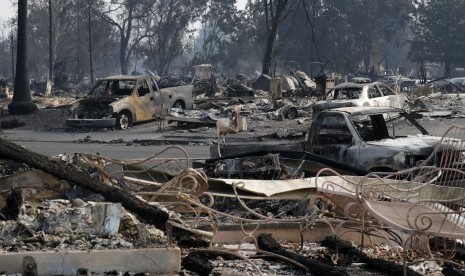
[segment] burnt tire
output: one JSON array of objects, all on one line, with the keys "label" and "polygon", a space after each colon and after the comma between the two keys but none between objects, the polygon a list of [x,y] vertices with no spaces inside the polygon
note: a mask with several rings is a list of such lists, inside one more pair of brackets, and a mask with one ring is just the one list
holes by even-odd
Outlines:
[{"label": "burnt tire", "polygon": [[179,100],[177,100],[173,105],[172,107],[174,108],[185,109],[185,105],[183,101]]},{"label": "burnt tire", "polygon": [[128,128],[132,126],[133,121],[131,113],[127,111],[123,111],[119,113],[116,118],[116,127],[119,129],[123,130]]},{"label": "burnt tire", "polygon": [[297,118],[298,116],[298,112],[297,108],[293,107],[295,106],[291,106],[287,108],[286,108],[283,113],[284,113],[284,117],[292,120],[293,119]]}]

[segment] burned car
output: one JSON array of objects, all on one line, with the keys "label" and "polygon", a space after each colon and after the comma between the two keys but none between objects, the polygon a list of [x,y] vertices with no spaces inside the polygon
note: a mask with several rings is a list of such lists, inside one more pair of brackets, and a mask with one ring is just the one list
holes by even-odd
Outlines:
[{"label": "burned car", "polygon": [[334,87],[325,95],[322,101],[316,102],[313,106],[313,113],[314,117],[320,111],[333,108],[355,106],[379,106],[401,108],[409,110],[410,106],[408,99],[403,93],[397,93],[385,84],[379,82],[367,83],[359,83],[345,82]]},{"label": "burned car", "polygon": [[193,103],[193,85],[184,85],[171,87],[161,88],[157,85],[155,78],[148,74],[146,75],[121,75],[108,77],[98,80],[96,84],[87,96],[74,102],[70,108],[70,116],[66,122],[67,126],[74,127],[116,127],[120,129],[125,129],[129,127],[134,123],[147,121],[159,118],[168,113],[168,109],[172,107],[186,109],[192,109]]},{"label": "burned car", "polygon": [[313,121],[305,147],[306,151],[361,169],[369,171],[396,171],[413,167],[422,163],[433,151],[441,137],[430,136],[426,130],[410,115],[402,109],[386,107],[347,107],[333,109],[320,112]]}]

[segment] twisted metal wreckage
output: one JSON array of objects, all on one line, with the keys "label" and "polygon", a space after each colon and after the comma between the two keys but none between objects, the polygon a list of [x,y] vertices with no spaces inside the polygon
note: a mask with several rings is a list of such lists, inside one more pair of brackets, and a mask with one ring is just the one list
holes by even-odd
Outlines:
[{"label": "twisted metal wreckage", "polygon": [[[178,146],[171,146],[143,160],[116,160],[97,155],[77,153],[71,158],[64,156],[51,158],[35,153],[4,140],[0,140],[0,154],[3,159],[26,164],[19,172],[0,178],[0,190],[5,202],[0,214],[3,221],[0,236],[5,254],[0,255],[0,265],[6,273],[28,272],[37,275],[55,274],[74,275],[79,271],[102,273],[112,270],[159,273],[171,273],[186,269],[203,275],[211,273],[215,268],[206,261],[199,265],[202,260],[213,260],[218,256],[243,260],[252,273],[266,273],[255,259],[276,259],[289,265],[295,270],[320,275],[346,275],[354,273],[352,263],[362,262],[367,269],[374,268],[389,273],[415,274],[441,270],[440,266],[408,266],[407,264],[439,259],[460,266],[460,243],[455,242],[465,234],[462,215],[463,191],[460,184],[463,180],[463,145],[465,129],[455,127],[448,131],[425,164],[412,169],[391,174],[343,175],[347,170],[322,169],[312,178],[298,173],[276,174],[280,166],[272,162],[271,180],[214,178],[214,174],[225,176],[224,167],[238,162],[220,158],[217,168],[194,168],[187,152]],[[331,248],[306,256],[277,243],[274,239],[286,240],[302,250],[310,241],[325,240],[321,243]],[[162,158],[166,151],[178,151],[182,158]],[[343,243],[342,237],[362,246],[357,248],[351,244]],[[392,246],[380,251],[382,242]],[[245,161],[252,169],[253,157]],[[268,169],[254,168],[261,174]],[[398,250],[393,241],[402,246],[402,250]],[[276,160],[274,155],[264,160]],[[262,166],[270,166],[269,162],[262,162]]]}]

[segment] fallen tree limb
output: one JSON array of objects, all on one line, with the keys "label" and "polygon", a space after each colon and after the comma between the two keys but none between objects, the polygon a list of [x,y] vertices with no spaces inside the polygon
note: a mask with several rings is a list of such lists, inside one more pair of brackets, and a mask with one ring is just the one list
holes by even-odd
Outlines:
[{"label": "fallen tree limb", "polygon": [[75,167],[51,161],[48,156],[33,152],[18,145],[0,138],[0,157],[13,160],[24,163],[34,168],[50,173],[58,178],[66,180],[71,183],[91,190],[104,196],[106,200],[113,202],[119,202],[128,210],[136,214],[147,223],[152,224],[160,229],[164,229],[164,226],[169,217],[167,212],[138,198],[131,194],[116,187],[107,184],[97,179],[92,178],[86,173]]},{"label": "fallen tree limb", "polygon": [[[360,251],[360,249],[354,247],[350,242],[339,239],[332,236],[327,236],[321,243],[322,245],[334,250],[337,250],[339,254],[345,255],[343,263],[350,264],[356,260],[360,262],[366,263],[366,268],[372,270],[379,272],[385,273],[391,275],[403,275],[404,271],[403,266],[387,259],[375,258],[370,257],[366,254]],[[419,276],[422,275],[414,271],[410,268],[407,268],[407,276]]]},{"label": "fallen tree limb", "polygon": [[303,265],[308,268],[309,272],[316,275],[325,275],[329,276],[336,275],[349,275],[347,272],[340,268],[331,266],[322,262],[317,261],[301,255],[288,251],[284,249],[272,238],[271,234],[260,234],[258,237],[258,245],[259,249],[277,254],[293,260]]}]

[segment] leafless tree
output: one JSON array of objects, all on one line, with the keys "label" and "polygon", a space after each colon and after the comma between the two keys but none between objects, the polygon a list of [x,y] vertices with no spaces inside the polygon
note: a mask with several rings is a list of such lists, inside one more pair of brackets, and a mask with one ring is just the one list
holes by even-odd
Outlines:
[{"label": "leafless tree", "polygon": [[270,75],[270,73],[275,45],[278,32],[278,28],[281,22],[287,17],[289,8],[292,5],[298,1],[292,0],[262,0],[263,6],[265,12],[266,28],[266,42],[263,60],[262,67],[262,73]]},{"label": "leafless tree", "polygon": [[149,29],[147,29],[145,24],[142,24],[143,19],[149,15],[153,1],[147,0],[112,0],[108,1],[101,1],[100,10],[97,5],[93,6],[93,11],[108,23],[115,27],[119,33],[120,39],[119,55],[121,71],[122,74],[127,74],[130,60],[136,48],[143,39],[150,36]]}]

